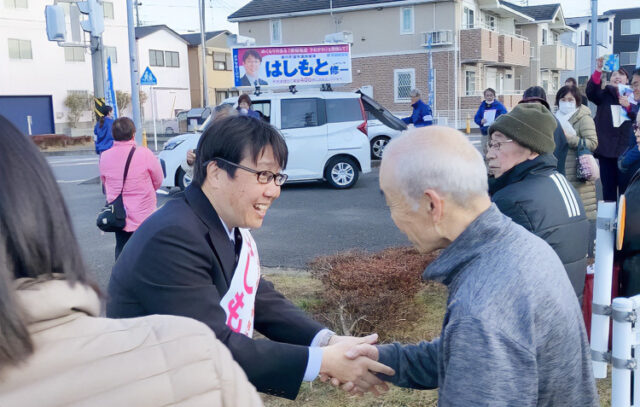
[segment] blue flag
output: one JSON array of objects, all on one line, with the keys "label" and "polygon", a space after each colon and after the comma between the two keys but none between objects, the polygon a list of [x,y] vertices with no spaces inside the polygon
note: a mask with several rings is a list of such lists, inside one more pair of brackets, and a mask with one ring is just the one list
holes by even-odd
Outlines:
[{"label": "blue flag", "polygon": [[113,113],[114,119],[118,119],[118,109],[116,95],[113,84],[112,72],[111,61],[111,57],[107,57],[107,85],[105,91],[105,100],[107,105],[113,107]]}]

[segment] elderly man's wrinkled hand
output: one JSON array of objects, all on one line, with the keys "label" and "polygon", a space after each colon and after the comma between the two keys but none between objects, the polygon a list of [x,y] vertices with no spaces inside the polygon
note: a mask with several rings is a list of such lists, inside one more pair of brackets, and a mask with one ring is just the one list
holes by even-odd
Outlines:
[{"label": "elderly man's wrinkled hand", "polygon": [[[376,372],[391,376],[395,374],[394,370],[384,365],[365,356],[357,356],[350,359],[346,355],[349,350],[354,348],[354,344],[350,341],[342,341],[330,346],[325,347],[323,353],[322,363],[320,371],[321,380],[325,381],[331,378],[331,384],[336,385],[352,383],[352,385],[348,387],[353,394],[362,394],[368,391],[378,395],[388,390],[388,386],[376,376]],[[355,344],[356,348],[361,345],[372,346],[366,343]]]}]

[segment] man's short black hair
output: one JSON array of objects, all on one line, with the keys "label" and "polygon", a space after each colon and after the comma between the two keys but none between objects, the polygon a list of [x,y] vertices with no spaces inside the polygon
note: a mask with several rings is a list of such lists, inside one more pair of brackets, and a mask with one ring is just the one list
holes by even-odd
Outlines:
[{"label": "man's short black hair", "polygon": [[577,86],[577,82],[575,78],[571,77],[570,77],[565,80],[565,85],[568,82],[570,82],[573,87]]},{"label": "man's short black hair", "polygon": [[[230,162],[238,164],[246,157],[250,157],[254,164],[258,161],[265,148],[271,146],[276,161],[282,170],[286,168],[288,156],[288,150],[285,140],[275,128],[268,123],[248,116],[241,115],[227,117],[218,121],[214,121],[206,128],[201,137],[197,148],[193,182],[197,185],[203,185],[207,173],[206,166],[214,158],[221,158]],[[232,179],[235,175],[237,168],[218,160],[217,165],[228,173]]]},{"label": "man's short black hair", "polygon": [[242,59],[244,63],[249,56],[251,56],[260,61],[262,61],[262,58],[260,54],[256,51],[252,49],[250,49],[246,51],[245,52]]}]

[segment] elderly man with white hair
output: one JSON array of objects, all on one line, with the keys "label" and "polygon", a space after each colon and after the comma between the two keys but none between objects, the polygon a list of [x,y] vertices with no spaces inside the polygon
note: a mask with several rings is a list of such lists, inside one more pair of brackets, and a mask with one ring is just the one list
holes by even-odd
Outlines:
[{"label": "elderly man with white hair", "polygon": [[410,95],[413,111],[411,116],[401,119],[407,124],[412,124],[416,127],[421,127],[428,126],[433,124],[433,120],[432,111],[429,105],[422,101],[420,91],[417,89],[411,89]]},{"label": "elderly man with white hair", "polygon": [[[513,222],[499,211],[489,198],[485,166],[482,157],[460,132],[449,128],[431,127],[416,130],[391,142],[385,151],[380,170],[380,184],[395,224],[422,253],[443,249],[438,258],[426,268],[422,277],[447,284],[449,296],[440,337],[413,345],[389,344],[375,347],[359,345],[347,352],[348,357],[367,356],[393,368],[396,376],[384,378],[399,386],[418,389],[439,389],[439,406],[598,406],[598,397],[593,376],[589,345],[580,309],[562,264],[555,252],[541,239]],[[352,383],[345,383],[342,388],[355,392],[365,390]]]}]

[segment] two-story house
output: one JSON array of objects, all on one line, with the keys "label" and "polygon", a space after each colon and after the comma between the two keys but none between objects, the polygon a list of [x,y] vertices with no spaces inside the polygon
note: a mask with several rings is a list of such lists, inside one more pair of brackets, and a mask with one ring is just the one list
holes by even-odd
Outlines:
[{"label": "two-story house", "polygon": [[613,41],[614,47],[613,52],[619,55],[620,59],[620,65],[630,73],[635,69],[637,62],[637,55],[640,45],[640,8],[623,9],[611,10],[604,13],[606,15],[614,15],[614,37]]},{"label": "two-story house", "polygon": [[[220,104],[226,98],[238,95],[238,91],[234,88],[233,65],[231,50],[227,44],[227,39],[230,34],[227,30],[205,32],[207,83],[207,88],[209,104],[214,105]],[[189,76],[191,87],[191,107],[202,107],[203,99],[201,33],[190,33],[181,35],[188,43],[189,67]]]},{"label": "two-story house", "polygon": [[515,73],[522,89],[538,85],[544,88],[550,99],[563,84],[561,80],[561,72],[566,71],[573,71],[575,66],[575,48],[561,44],[560,35],[566,32],[573,32],[573,29],[566,24],[561,4],[552,4],[522,7],[506,1],[500,0],[501,4],[506,5],[512,9],[530,17],[533,21],[516,23],[518,33],[529,39],[531,46],[531,64],[527,67],[517,68]]},{"label": "two-story house", "polygon": [[156,118],[161,120],[174,118],[177,111],[191,109],[190,85],[189,78],[188,43],[177,33],[165,25],[135,27],[135,32],[138,57],[138,70],[141,75],[148,66],[158,81],[154,87],[141,85],[140,89],[147,95],[146,101],[140,106],[145,122],[151,121],[153,115],[152,108],[155,108]]},{"label": "two-story house", "polygon": [[533,19],[503,4],[498,0],[424,0],[420,1],[392,0],[322,1],[286,2],[270,0],[254,0],[228,17],[229,21],[239,23],[239,34],[255,38],[257,45],[290,45],[322,43],[326,34],[344,31],[353,32],[353,43],[351,47],[353,83],[336,89],[351,90],[365,87],[375,99],[394,112],[405,113],[411,110],[409,93],[413,87],[420,89],[426,101],[428,93],[429,60],[432,56],[434,72],[434,113],[451,124],[457,110],[463,109],[459,119],[464,119],[464,109],[475,112],[480,102],[483,88],[494,87],[510,106],[518,100],[510,98],[518,89],[514,80],[514,72],[517,67],[529,67],[530,45],[527,39],[516,33],[516,22],[533,22]]},{"label": "two-story house", "polygon": [[[44,13],[45,6],[53,2],[42,0],[5,0],[0,3],[0,112],[27,134],[30,129],[32,134],[55,133],[71,134],[69,110],[64,103],[68,95],[81,95],[85,97],[93,94],[93,85],[90,48],[84,47],[59,47],[56,43],[47,41]],[[123,1],[103,1],[105,31],[103,37],[105,60],[109,55],[112,60],[112,72],[115,89],[130,93],[129,57],[126,6]],[[73,131],[74,135],[83,134],[92,134],[93,118],[91,112],[92,104],[88,101]],[[67,41],[73,41],[69,17],[69,3],[61,3],[66,11]],[[88,43],[88,37],[77,28],[78,41]]]},{"label": "two-story house", "polygon": [[365,87],[381,103],[398,114],[411,111],[409,93],[415,86],[428,96],[429,59],[433,59],[434,79],[434,110],[436,116],[448,119],[449,125],[456,115],[461,126],[466,115],[474,113],[482,98],[483,90],[490,87],[496,90],[500,98],[509,109],[520,100],[522,91],[531,85],[543,85],[551,95],[559,88],[561,72],[574,69],[574,49],[560,44],[559,35],[573,30],[565,24],[561,5],[525,6],[501,0],[381,0],[284,2],[272,0],[254,0],[228,17],[229,21],[239,23],[239,34],[255,38],[257,45],[290,45],[322,43],[326,34],[347,31],[353,33],[352,56],[353,83],[339,89],[351,90]]},{"label": "two-story house", "polygon": [[[561,34],[560,41],[564,44],[575,49],[575,62],[573,71],[564,71],[561,75],[561,84],[569,77],[573,77],[577,80],[580,87],[584,87],[592,73],[592,66],[591,47],[594,41],[592,33],[591,20],[590,16],[566,18],[565,23],[576,31]],[[613,54],[614,19],[614,15],[604,15],[598,17],[596,38],[597,52],[597,58],[608,54]]]}]

